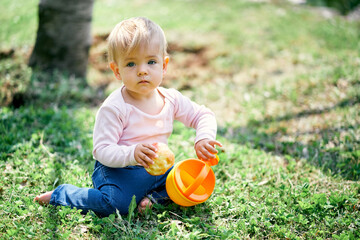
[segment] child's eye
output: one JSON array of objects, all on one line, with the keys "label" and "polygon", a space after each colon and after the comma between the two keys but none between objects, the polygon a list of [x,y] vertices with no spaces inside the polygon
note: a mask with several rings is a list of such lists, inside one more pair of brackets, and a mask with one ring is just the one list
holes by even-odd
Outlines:
[{"label": "child's eye", "polygon": [[135,63],[133,62],[129,62],[129,64],[128,62],[126,66],[129,67],[134,67],[135,65]]},{"label": "child's eye", "polygon": [[155,60],[151,60],[147,63],[151,65],[156,64],[156,61]]}]

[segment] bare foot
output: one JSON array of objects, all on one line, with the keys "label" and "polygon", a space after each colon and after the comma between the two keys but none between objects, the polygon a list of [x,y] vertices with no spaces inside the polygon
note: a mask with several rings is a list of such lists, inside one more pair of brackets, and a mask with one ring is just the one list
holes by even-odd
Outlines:
[{"label": "bare foot", "polygon": [[39,202],[40,205],[45,205],[49,204],[53,191],[48,191],[50,192],[47,192],[43,194],[39,195],[34,198],[34,203],[35,201]]},{"label": "bare foot", "polygon": [[141,200],[141,201],[138,206],[138,211],[141,213],[145,212],[146,208],[150,208],[149,209],[152,207],[152,203],[149,198],[145,197]]}]

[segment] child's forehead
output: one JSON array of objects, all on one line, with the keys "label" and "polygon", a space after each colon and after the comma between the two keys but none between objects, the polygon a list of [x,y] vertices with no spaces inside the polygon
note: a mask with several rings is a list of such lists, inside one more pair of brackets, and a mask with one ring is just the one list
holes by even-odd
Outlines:
[{"label": "child's forehead", "polygon": [[132,57],[140,55],[163,55],[163,51],[160,45],[159,41],[153,40],[149,42],[145,42],[145,41],[141,43],[133,49],[126,54],[124,54],[126,58],[127,57]]}]

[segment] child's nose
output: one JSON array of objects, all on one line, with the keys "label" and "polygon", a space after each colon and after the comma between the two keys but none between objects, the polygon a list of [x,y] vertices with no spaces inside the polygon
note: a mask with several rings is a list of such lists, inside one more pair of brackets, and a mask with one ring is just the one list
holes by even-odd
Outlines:
[{"label": "child's nose", "polygon": [[143,71],[139,71],[138,74],[138,76],[142,76],[147,75],[147,72]]},{"label": "child's nose", "polygon": [[138,76],[148,75],[146,74],[148,74],[146,67],[147,66],[140,65],[138,71]]}]

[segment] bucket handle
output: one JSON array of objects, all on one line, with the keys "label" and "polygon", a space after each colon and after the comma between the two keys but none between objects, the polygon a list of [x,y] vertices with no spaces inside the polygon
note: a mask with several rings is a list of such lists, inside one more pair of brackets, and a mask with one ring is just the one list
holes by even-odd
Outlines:
[{"label": "bucket handle", "polygon": [[201,171],[196,178],[192,184],[188,186],[188,188],[184,191],[184,195],[185,197],[189,197],[199,186],[204,180],[207,176],[211,168],[206,164],[204,164],[204,166]]},{"label": "bucket handle", "polygon": [[207,160],[199,159],[203,161],[208,165],[211,166],[214,166],[218,164],[219,162],[219,158],[217,154],[215,154],[215,158],[214,158]]}]

